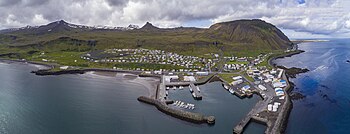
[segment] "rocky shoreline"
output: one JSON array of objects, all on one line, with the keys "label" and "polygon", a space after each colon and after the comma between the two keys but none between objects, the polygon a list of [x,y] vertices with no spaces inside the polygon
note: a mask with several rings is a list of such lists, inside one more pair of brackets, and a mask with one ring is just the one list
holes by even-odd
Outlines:
[{"label": "rocky shoreline", "polygon": [[276,67],[277,65],[274,63],[273,62],[274,60],[287,57],[290,57],[294,55],[300,54],[306,51],[302,50],[297,50],[295,51],[284,54],[279,55],[269,58],[268,62],[270,66]]},{"label": "rocky shoreline", "polygon": [[71,74],[83,74],[87,72],[95,71],[110,72],[124,73],[135,74],[139,75],[142,72],[140,71],[132,71],[120,70],[106,69],[102,69],[93,68],[89,69],[79,69],[63,70],[53,71],[49,69],[44,70],[40,70],[32,71],[30,72],[40,76],[54,75]]},{"label": "rocky shoreline", "polygon": [[282,66],[277,66],[277,68],[284,69],[286,72],[287,77],[292,78],[296,78],[296,75],[308,72],[309,70],[310,69],[302,68],[304,69],[300,68],[296,68],[296,67],[289,68]]},{"label": "rocky shoreline", "polygon": [[307,97],[302,94],[298,92],[291,92],[290,94],[291,100],[300,100],[306,98],[304,97]]},{"label": "rocky shoreline", "polygon": [[301,50],[297,50],[297,51],[291,53],[279,55],[274,57],[271,57],[268,61],[269,65],[274,67],[277,68],[283,69],[286,71],[285,74],[288,80],[289,86],[287,90],[285,107],[284,108],[282,115],[282,119],[280,120],[280,124],[275,133],[285,133],[288,123],[288,119],[292,110],[293,106],[293,104],[292,100],[295,100],[304,98],[305,96],[300,93],[294,92],[293,91],[295,87],[294,83],[290,82],[289,79],[290,78],[296,78],[297,73],[298,74],[305,73],[309,71],[308,69],[303,69],[294,67],[290,68],[287,68],[283,66],[278,66],[277,64],[273,63],[274,60],[282,58],[289,57],[305,52],[306,51]]}]

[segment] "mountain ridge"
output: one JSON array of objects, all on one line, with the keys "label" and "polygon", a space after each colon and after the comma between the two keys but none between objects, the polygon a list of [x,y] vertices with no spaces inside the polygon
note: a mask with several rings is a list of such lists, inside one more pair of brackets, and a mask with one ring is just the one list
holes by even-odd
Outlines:
[{"label": "mountain ridge", "polygon": [[185,27],[167,28],[159,28],[148,22],[140,28],[134,25],[130,25],[125,28],[120,28],[93,27],[68,23],[63,20],[53,22],[46,25],[31,27],[21,28],[17,30],[9,30],[6,32],[0,33],[0,44],[8,45],[13,47],[30,45],[32,47],[36,45],[42,46],[59,43],[61,37],[67,37],[71,40],[64,40],[65,43],[74,44],[75,40],[81,40],[83,43],[92,40],[96,41],[97,47],[94,49],[102,49],[114,47],[139,48],[162,49],[170,51],[177,51],[186,53],[201,52],[213,52],[224,51],[224,53],[238,53],[242,51],[249,51],[260,52],[276,50],[283,50],[290,47],[292,43],[287,36],[285,36],[283,32],[273,25],[264,21],[254,19],[256,20],[239,20],[217,23],[212,25],[208,28]]}]

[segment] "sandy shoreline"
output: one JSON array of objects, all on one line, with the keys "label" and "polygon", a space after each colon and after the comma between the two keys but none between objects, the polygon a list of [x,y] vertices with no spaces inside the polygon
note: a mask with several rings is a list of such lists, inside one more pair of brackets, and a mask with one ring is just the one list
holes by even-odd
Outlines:
[{"label": "sandy shoreline", "polygon": [[[100,71],[89,71],[85,73],[88,75],[92,75],[105,77],[116,78],[116,80],[125,82],[135,84],[141,85],[147,89],[149,94],[149,97],[154,98],[156,94],[158,85],[160,81],[160,79],[153,77],[139,77],[138,75],[130,73],[124,72],[101,71]],[[43,69],[49,69],[52,67],[49,65],[39,63],[31,62],[16,60],[0,59],[0,63],[11,64],[20,64],[30,66],[32,66],[38,69],[38,70]]]},{"label": "sandy shoreline", "polygon": [[113,77],[118,81],[135,84],[141,85],[147,89],[149,94],[149,97],[154,98],[156,97],[157,88],[159,83],[160,83],[160,79],[159,79],[152,77],[140,77],[137,75],[129,73],[120,73],[114,72],[96,71],[91,71],[90,73],[93,75],[101,76],[106,77]]},{"label": "sandy shoreline", "polygon": [[27,61],[16,60],[2,59],[0,57],[0,63],[11,64],[15,64],[13,63],[18,64],[22,64],[35,67],[38,69],[49,69],[53,67],[50,65],[39,63]]}]

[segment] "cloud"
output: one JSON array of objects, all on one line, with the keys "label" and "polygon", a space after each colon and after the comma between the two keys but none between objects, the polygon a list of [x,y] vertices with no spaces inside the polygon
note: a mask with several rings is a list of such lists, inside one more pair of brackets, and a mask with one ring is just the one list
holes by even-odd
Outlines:
[{"label": "cloud", "polygon": [[[148,21],[160,27],[175,27],[185,25],[196,25],[192,22],[204,22],[209,21],[213,23],[242,19],[262,19],[284,29],[313,34],[334,35],[349,33],[350,29],[350,18],[349,11],[350,1],[332,0],[266,0],[262,1],[250,0],[217,0],[215,1],[209,0],[117,0],[0,0],[0,18],[0,29],[6,28],[19,27],[30,25],[41,25],[49,22],[63,19],[76,24],[93,25],[126,26],[130,24],[135,24],[142,25]],[[203,26],[202,23],[197,25]]]},{"label": "cloud", "polygon": [[2,7],[11,6],[16,4],[22,1],[20,0],[3,0],[5,1],[0,1],[0,6]]}]

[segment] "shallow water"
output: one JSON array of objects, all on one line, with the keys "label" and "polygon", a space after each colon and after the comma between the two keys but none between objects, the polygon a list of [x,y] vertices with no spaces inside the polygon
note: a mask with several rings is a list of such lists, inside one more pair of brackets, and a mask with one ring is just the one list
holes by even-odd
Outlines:
[{"label": "shallow water", "polygon": [[88,134],[119,133],[117,134],[161,133],[178,134],[176,133],[189,134],[198,133],[202,134],[221,133],[232,133],[233,126],[250,110],[260,98],[256,97],[242,100],[230,94],[223,88],[219,82],[216,82],[201,86],[203,97],[203,101],[194,101],[187,88],[183,90],[170,91],[170,98],[190,102],[196,104],[195,112],[202,112],[208,115],[214,115],[217,123],[213,126],[193,124],[168,116],[160,112],[154,107],[150,105],[138,102],[137,97],[144,95],[148,95],[148,90],[143,86],[136,83],[123,82],[112,77],[103,77],[90,74],[78,75],[44,76],[36,76],[28,72],[35,69],[35,67],[21,64],[6,64],[0,63],[0,133],[5,134],[15,134],[19,133],[34,134],[75,134],[79,133]]}]

